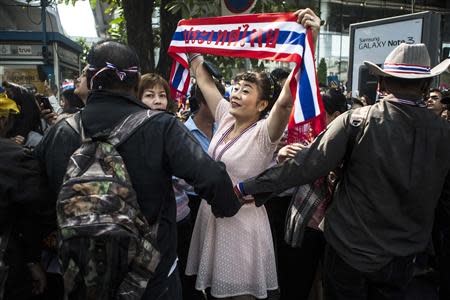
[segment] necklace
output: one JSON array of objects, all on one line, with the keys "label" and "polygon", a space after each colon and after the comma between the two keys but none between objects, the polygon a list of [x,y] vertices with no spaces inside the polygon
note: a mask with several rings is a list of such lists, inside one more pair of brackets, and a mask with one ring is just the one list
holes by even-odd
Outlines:
[{"label": "necklace", "polygon": [[214,160],[219,161],[222,157],[223,155],[243,134],[248,131],[255,126],[256,126],[257,122],[255,122],[242,131],[242,132],[235,137],[228,141],[221,151],[216,155],[217,149],[220,144],[224,141],[231,132],[235,125],[236,124],[232,124],[223,134],[215,146],[213,150],[212,157]]}]

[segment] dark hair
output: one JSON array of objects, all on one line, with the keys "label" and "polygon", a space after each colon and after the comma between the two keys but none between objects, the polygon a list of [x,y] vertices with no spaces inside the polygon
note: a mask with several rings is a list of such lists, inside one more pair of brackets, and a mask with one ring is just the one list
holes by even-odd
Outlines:
[{"label": "dark hair", "polygon": [[384,81],[384,85],[388,93],[392,93],[398,90],[408,90],[417,92],[421,92],[424,96],[428,91],[431,83],[433,79],[431,78],[411,79],[407,79],[392,77],[380,77]]},{"label": "dark hair", "polygon": [[351,98],[352,106],[353,104],[360,105],[361,107],[365,106],[363,102],[360,100],[356,98]]},{"label": "dark hair", "polygon": [[[191,112],[194,113],[198,111],[200,106],[199,104],[202,103],[203,105],[207,105],[206,101],[202,92],[200,88],[198,88],[197,84],[193,84],[191,88],[190,93],[191,97],[189,99],[189,104]],[[221,82],[217,80],[214,80],[216,86],[222,96],[226,95],[225,94],[225,88]]]},{"label": "dark hair", "polygon": [[235,81],[247,81],[256,84],[258,88],[259,95],[261,100],[267,100],[268,104],[266,108],[260,113],[260,118],[264,118],[271,109],[276,101],[281,91],[281,87],[276,79],[275,81],[270,74],[265,72],[258,72],[249,71],[239,74],[235,77]]},{"label": "dark hair", "polygon": [[429,94],[433,93],[432,92],[436,93],[440,93],[441,97],[441,98],[440,102],[445,105],[448,106],[446,105],[450,104],[450,94],[449,90],[446,89],[432,88],[429,90]]},{"label": "dark hair", "polygon": [[171,99],[170,88],[170,87],[167,81],[161,76],[155,73],[147,73],[142,76],[140,82],[139,81],[138,95],[138,99],[141,100],[145,90],[150,89],[154,87],[159,85],[163,87],[163,88],[166,93],[168,102],[167,105],[166,111],[174,113],[176,109],[176,107],[175,102]]},{"label": "dark hair", "polygon": [[275,68],[271,73],[272,77],[279,82],[284,79],[288,78],[289,74],[290,74],[289,71],[283,68]]},{"label": "dark hair", "polygon": [[63,112],[66,113],[74,113],[78,111],[85,106],[81,98],[74,94],[74,89],[68,89],[63,92],[62,91],[61,97],[64,97],[68,105],[64,108]]},{"label": "dark hair", "polygon": [[347,109],[347,100],[343,94],[340,90],[333,88],[329,88],[325,93],[321,94],[321,95],[325,110],[329,115],[331,115],[336,112],[344,113]]},{"label": "dark hair", "polygon": [[442,91],[438,88],[431,88],[429,91],[429,93],[435,92],[436,93],[440,93],[442,96]]},{"label": "dark hair", "polygon": [[197,98],[196,97],[197,84],[195,83],[196,84],[192,84],[192,85],[189,92],[189,96],[188,101],[189,99],[189,105],[191,113],[194,113],[198,111],[199,109],[199,102]]},{"label": "dark hair", "polygon": [[450,94],[449,90],[440,90],[441,92],[442,97],[441,98],[441,103],[446,104],[448,104],[450,101]]},{"label": "dark hair", "polygon": [[[93,44],[86,58],[89,65],[89,67],[86,72],[87,83],[89,89],[112,89],[127,90],[137,88],[139,81],[139,72],[129,72],[126,70],[135,66],[139,71],[139,59],[135,51],[128,46],[115,41],[107,40]],[[116,71],[112,69],[106,69],[98,73],[101,69],[106,67],[108,62],[113,65],[121,72],[125,72],[126,76],[121,80]],[[93,80],[94,75],[96,75]]]},{"label": "dark hair", "polygon": [[6,134],[7,138],[16,136],[20,135],[26,138],[30,131],[39,131],[40,121],[40,112],[39,108],[36,103],[34,95],[30,93],[27,89],[22,86],[9,82],[4,81],[2,85],[5,89],[8,96],[10,98],[16,102],[20,109],[20,113],[18,114],[11,115],[12,126]]}]

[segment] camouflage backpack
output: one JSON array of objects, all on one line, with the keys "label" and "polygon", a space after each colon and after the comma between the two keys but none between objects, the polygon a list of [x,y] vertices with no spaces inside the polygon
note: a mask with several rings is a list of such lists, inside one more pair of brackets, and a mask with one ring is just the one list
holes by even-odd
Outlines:
[{"label": "camouflage backpack", "polygon": [[141,299],[147,285],[148,280],[152,278],[160,260],[160,254],[156,246],[156,237],[161,211],[155,224],[150,226],[140,210],[135,193],[123,160],[116,148],[135,132],[140,126],[159,112],[147,110],[130,115],[111,131],[108,137],[101,140],[85,138],[79,113],[66,122],[73,126],[75,119],[83,142],[80,148],[74,152],[70,159],[56,205],[60,243],[59,244],[59,254],[62,264],[66,296],[70,295],[70,299]]}]

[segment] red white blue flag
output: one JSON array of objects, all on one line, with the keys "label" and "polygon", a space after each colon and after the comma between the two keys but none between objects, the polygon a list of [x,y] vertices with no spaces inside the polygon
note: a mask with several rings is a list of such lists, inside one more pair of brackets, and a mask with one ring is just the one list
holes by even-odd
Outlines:
[{"label": "red white blue flag", "polygon": [[323,106],[320,95],[315,66],[312,33],[296,22],[297,18],[293,13],[273,13],[271,14],[260,14],[193,19],[180,21],[172,39],[168,52],[174,60],[171,73],[170,81],[173,88],[185,95],[188,90],[190,78],[189,73],[189,67],[186,53],[201,53],[215,55],[262,59],[297,63],[291,74],[290,88],[294,101],[294,108],[291,116],[290,127],[317,117],[323,113]]}]

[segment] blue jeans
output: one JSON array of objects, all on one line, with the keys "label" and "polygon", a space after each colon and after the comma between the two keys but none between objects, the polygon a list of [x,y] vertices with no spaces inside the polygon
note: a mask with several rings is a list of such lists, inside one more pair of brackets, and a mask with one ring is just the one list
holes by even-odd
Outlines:
[{"label": "blue jeans", "polygon": [[342,260],[332,247],[328,245],[326,247],[324,263],[324,277],[325,299],[330,300],[401,300],[405,299],[405,295],[406,289],[413,275],[414,263],[414,255],[393,258],[390,263],[375,272],[365,273],[355,269]]}]

